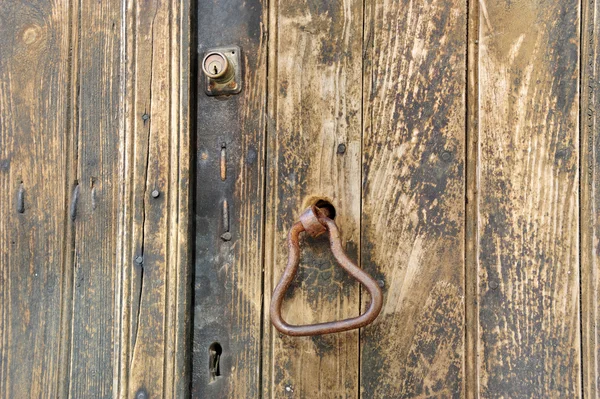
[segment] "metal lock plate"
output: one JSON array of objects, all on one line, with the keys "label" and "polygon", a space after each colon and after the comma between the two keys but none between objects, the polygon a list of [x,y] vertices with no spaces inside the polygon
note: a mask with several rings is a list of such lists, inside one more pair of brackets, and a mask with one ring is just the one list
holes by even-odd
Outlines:
[{"label": "metal lock plate", "polygon": [[204,54],[202,61],[202,68],[205,78],[205,93],[210,96],[230,95],[240,93],[242,88],[241,53],[241,49],[236,46],[223,47],[208,49]]}]

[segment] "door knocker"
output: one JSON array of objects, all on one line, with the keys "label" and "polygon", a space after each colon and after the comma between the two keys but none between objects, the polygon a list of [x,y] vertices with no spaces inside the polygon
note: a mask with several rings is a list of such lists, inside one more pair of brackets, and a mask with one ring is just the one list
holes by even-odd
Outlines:
[{"label": "door knocker", "polygon": [[[382,292],[378,284],[371,276],[361,269],[347,257],[342,247],[339,231],[335,222],[329,218],[326,209],[321,209],[313,205],[304,211],[299,220],[291,228],[288,235],[288,247],[289,253],[287,265],[279,282],[274,290],[270,306],[270,318],[276,329],[285,334],[292,336],[310,336],[341,332],[359,328],[367,325],[376,319],[381,310],[383,302]],[[367,288],[371,298],[367,311],[360,316],[336,321],[305,325],[291,325],[284,321],[281,315],[281,309],[285,293],[296,275],[299,265],[300,257],[299,236],[300,232],[306,232],[314,237],[328,231],[331,250],[338,264],[363,285]]]}]

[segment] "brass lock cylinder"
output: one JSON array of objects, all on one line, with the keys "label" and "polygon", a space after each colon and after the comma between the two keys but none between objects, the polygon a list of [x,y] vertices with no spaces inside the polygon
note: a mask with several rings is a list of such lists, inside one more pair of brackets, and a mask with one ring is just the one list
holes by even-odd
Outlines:
[{"label": "brass lock cylinder", "polygon": [[206,76],[210,79],[220,83],[226,83],[233,79],[235,72],[231,65],[231,63],[227,56],[223,53],[214,51],[206,54],[202,62],[202,68]]}]

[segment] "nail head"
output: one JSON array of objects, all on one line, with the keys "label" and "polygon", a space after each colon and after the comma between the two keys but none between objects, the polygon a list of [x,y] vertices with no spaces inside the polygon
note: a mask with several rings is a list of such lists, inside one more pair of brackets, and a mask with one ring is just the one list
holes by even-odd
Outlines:
[{"label": "nail head", "polygon": [[227,232],[223,234],[222,233],[221,238],[225,241],[230,241],[232,237],[232,236],[230,232]]}]

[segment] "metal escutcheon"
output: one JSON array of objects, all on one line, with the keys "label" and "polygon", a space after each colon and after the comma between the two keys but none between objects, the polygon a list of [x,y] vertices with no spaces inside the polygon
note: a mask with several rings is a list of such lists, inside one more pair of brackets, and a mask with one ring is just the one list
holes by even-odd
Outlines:
[{"label": "metal escutcheon", "polygon": [[210,96],[229,95],[241,93],[242,85],[242,77],[240,59],[240,48],[236,46],[223,47],[210,49],[205,53],[201,65],[205,78],[205,93]]}]

